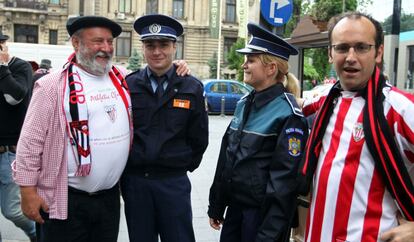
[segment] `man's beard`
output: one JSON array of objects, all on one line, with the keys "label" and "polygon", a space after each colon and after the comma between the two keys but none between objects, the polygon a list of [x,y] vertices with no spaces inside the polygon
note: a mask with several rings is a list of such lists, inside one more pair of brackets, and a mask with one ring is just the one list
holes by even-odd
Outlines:
[{"label": "man's beard", "polygon": [[[76,57],[78,65],[79,64],[89,72],[94,75],[101,76],[109,72],[110,69],[112,65],[111,58],[112,60],[112,54],[106,52],[100,51],[96,52],[91,58],[88,58],[88,55],[86,47],[85,47],[81,44],[78,52],[76,52]],[[103,67],[96,59],[96,57],[104,57],[108,58],[108,60],[107,64]]]}]

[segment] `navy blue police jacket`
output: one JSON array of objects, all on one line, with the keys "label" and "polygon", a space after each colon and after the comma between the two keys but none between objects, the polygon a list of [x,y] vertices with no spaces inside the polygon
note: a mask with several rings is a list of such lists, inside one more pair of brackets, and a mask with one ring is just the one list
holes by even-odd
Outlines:
[{"label": "navy blue police jacket", "polygon": [[146,69],[132,73],[125,77],[131,94],[132,112],[134,131],[133,142],[130,154],[125,171],[127,173],[132,173],[152,178],[181,175],[194,170],[198,167],[202,159],[203,154],[208,144],[208,119],[203,95],[204,91],[202,83],[193,76],[178,77],[175,71],[175,66],[173,73],[168,79],[168,85],[163,96],[159,99],[152,89],[151,83]]},{"label": "navy blue police jacket", "polygon": [[293,95],[286,92],[283,84],[277,84],[259,92],[253,91],[238,102],[234,116],[223,137],[214,180],[210,189],[208,214],[210,218],[222,220],[226,207],[235,204],[247,208],[256,208],[261,211],[262,221],[255,241],[280,241],[285,237],[296,208],[297,186],[297,173],[308,135],[308,128],[307,123],[300,110]]}]

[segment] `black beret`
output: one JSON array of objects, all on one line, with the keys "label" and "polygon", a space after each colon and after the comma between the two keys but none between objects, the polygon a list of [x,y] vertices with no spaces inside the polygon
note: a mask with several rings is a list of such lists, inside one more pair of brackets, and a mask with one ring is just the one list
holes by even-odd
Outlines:
[{"label": "black beret", "polygon": [[105,27],[111,30],[113,37],[115,37],[119,36],[122,31],[122,29],[120,25],[113,21],[107,18],[99,16],[81,16],[77,17],[69,18],[66,25],[67,30],[70,36],[71,36],[78,30],[83,28],[100,27]]}]

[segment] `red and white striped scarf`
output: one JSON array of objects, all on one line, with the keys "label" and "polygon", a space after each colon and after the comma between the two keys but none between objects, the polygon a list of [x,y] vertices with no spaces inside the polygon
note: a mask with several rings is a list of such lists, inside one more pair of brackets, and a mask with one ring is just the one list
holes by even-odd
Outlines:
[{"label": "red and white striped scarf", "polygon": [[[80,75],[73,71],[73,66],[76,62],[74,53],[69,58],[67,65],[64,93],[64,109],[66,116],[67,128],[71,144],[75,152],[75,157],[78,167],[75,176],[85,176],[89,175],[91,168],[91,160],[89,134],[88,111],[86,99],[84,92],[83,80],[81,80]],[[120,72],[116,67],[112,66],[112,67],[108,74],[113,84],[120,95],[127,111],[129,120],[131,145],[132,143],[132,132],[131,107],[130,96],[126,81]]]}]

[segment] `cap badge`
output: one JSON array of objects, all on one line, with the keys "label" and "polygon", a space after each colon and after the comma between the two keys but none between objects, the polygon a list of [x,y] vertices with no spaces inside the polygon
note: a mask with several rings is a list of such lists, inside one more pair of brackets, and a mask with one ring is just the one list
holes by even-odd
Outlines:
[{"label": "cap badge", "polygon": [[158,24],[153,24],[149,26],[149,31],[154,34],[156,34],[160,32],[161,30],[161,26]]}]

